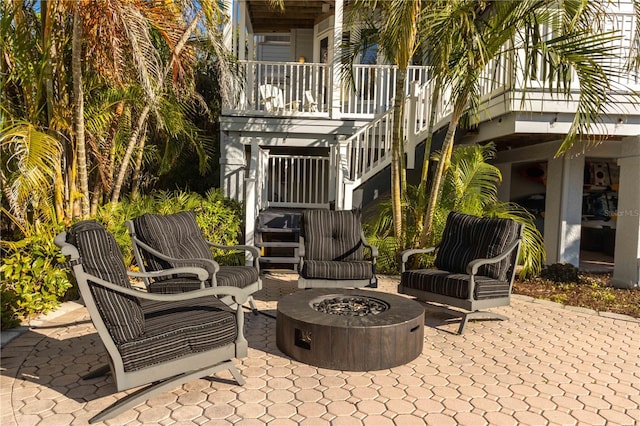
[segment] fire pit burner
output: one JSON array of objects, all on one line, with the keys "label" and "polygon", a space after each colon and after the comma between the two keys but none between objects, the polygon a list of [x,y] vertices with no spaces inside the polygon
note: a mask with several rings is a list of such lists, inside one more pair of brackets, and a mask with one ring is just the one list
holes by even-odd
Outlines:
[{"label": "fire pit burner", "polygon": [[329,295],[311,301],[310,306],[317,311],[333,315],[349,316],[362,317],[360,316],[376,315],[389,309],[389,304],[381,300],[372,297],[362,296]]}]

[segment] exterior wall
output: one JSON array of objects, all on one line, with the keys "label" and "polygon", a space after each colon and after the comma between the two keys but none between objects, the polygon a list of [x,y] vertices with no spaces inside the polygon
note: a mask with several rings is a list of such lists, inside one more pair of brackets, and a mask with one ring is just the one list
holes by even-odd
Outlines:
[{"label": "exterior wall", "polygon": [[244,198],[244,185],[245,171],[247,163],[244,147],[239,138],[221,132],[220,147],[221,151],[220,162],[220,186],[225,196],[241,202]]},{"label": "exterior wall", "polygon": [[288,60],[295,62],[301,57],[305,58],[305,61],[313,61],[314,45],[313,29],[294,29],[291,33],[291,56]]},{"label": "exterior wall", "polygon": [[[587,152],[586,156],[553,158],[560,142],[552,142],[529,146],[522,148],[498,152],[495,164],[504,172],[523,162],[547,162],[546,204],[544,223],[544,238],[547,263],[566,262],[579,266],[580,234],[582,227],[582,200],[585,158],[615,159],[620,167],[617,218],[614,225],[616,229],[615,248],[615,263],[612,284],[625,288],[637,286],[640,272],[640,185],[640,136],[626,137],[622,142],[611,141],[605,142]],[[500,199],[506,201],[514,198],[514,194],[519,192],[513,185],[517,175],[512,172],[512,180],[503,188],[499,189]]]}]

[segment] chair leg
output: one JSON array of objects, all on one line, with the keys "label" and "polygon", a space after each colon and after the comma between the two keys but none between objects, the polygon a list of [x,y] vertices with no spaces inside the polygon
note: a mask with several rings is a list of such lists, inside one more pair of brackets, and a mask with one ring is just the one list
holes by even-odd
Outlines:
[{"label": "chair leg", "polygon": [[82,375],[82,380],[90,380],[95,378],[102,377],[110,373],[111,370],[110,365],[106,364],[100,367],[99,367],[83,376]]},{"label": "chair leg", "polygon": [[253,296],[249,296],[248,301],[249,304],[254,315],[258,315],[259,312],[255,303]]},{"label": "chair leg", "polygon": [[481,318],[486,319],[491,319],[508,320],[508,317],[496,313],[484,311],[476,311],[470,312],[465,314],[462,318],[458,332],[459,335],[463,334],[465,328],[468,320],[471,319]]},{"label": "chair leg", "polygon": [[155,394],[167,390],[174,389],[187,382],[210,375],[223,370],[229,370],[240,386],[246,383],[240,373],[230,360],[212,367],[208,367],[188,373],[181,374],[160,382],[155,383],[134,392],[119,400],[89,420],[90,424],[106,420],[116,416],[125,411],[136,406],[149,399]]}]

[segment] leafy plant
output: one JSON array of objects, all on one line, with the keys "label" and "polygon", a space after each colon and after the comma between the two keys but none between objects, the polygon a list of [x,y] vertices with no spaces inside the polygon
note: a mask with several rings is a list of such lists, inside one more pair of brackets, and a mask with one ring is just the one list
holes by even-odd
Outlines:
[{"label": "leafy plant", "polygon": [[57,225],[40,226],[28,237],[16,242],[2,241],[2,252],[3,262],[0,268],[0,288],[2,292],[2,329],[18,325],[20,319],[29,318],[41,313],[45,313],[57,307],[64,298],[73,298],[78,295],[68,276],[67,272],[56,267],[57,263],[65,260],[53,242],[54,235],[63,228]]},{"label": "leafy plant", "polygon": [[[181,191],[157,191],[135,200],[125,199],[115,205],[107,205],[98,210],[96,218],[102,224],[113,234],[121,249],[126,263],[131,264],[133,260],[131,243],[124,222],[147,213],[165,215],[193,209],[196,215],[196,220],[206,239],[218,244],[229,245],[237,244],[241,231],[241,206],[236,202],[225,198],[220,190],[210,190],[203,196],[196,193]],[[213,253],[215,258],[222,264],[238,264],[242,263],[241,254],[214,249]]]},{"label": "leafy plant", "polygon": [[[501,180],[500,170],[488,162],[495,154],[495,147],[492,143],[483,146],[477,145],[459,147],[453,152],[450,166],[447,170],[442,187],[442,195],[434,216],[432,237],[427,246],[436,245],[441,240],[448,213],[453,211],[485,217],[510,218],[523,225],[523,239],[520,252],[521,276],[538,273],[541,269],[544,253],[542,236],[535,226],[534,217],[523,208],[513,203],[502,202],[497,199],[497,186]],[[379,245],[380,256],[378,260],[380,272],[394,273],[398,271],[400,248],[393,238],[393,230],[390,203],[381,203],[377,220],[366,228],[372,244]],[[419,241],[426,194],[419,187],[409,186],[403,202],[404,222],[406,226],[402,242],[403,247],[419,247]],[[426,267],[431,266],[433,259],[432,255],[414,256],[417,266]]]}]

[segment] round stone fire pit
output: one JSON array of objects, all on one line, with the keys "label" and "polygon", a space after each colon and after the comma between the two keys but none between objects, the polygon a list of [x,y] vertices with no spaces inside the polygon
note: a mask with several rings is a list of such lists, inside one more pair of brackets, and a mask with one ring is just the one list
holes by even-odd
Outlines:
[{"label": "round stone fire pit", "polygon": [[352,371],[362,371],[386,369],[410,362],[422,352],[424,335],[424,308],[415,301],[396,295],[365,290],[315,289],[296,292],[282,298],[278,303],[277,311],[276,342],[279,349],[292,358],[304,363],[324,368]]}]

